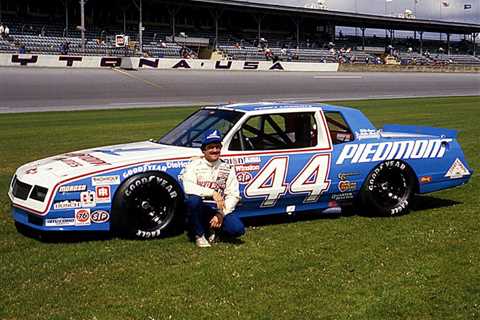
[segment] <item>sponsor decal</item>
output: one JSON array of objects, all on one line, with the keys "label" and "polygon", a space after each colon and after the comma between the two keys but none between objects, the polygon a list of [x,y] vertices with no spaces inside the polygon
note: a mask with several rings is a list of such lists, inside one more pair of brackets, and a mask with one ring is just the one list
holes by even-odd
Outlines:
[{"label": "sponsor decal", "polygon": [[71,167],[78,167],[82,166],[82,164],[72,159],[56,159],[62,162]]},{"label": "sponsor decal", "polygon": [[351,192],[347,192],[345,193],[334,194],[331,196],[331,200],[338,201],[352,200],[354,198],[354,194]]},{"label": "sponsor decal", "polygon": [[111,202],[110,197],[110,186],[97,186],[95,187],[96,203],[109,203]]},{"label": "sponsor decal", "polygon": [[85,185],[69,185],[65,186],[61,186],[58,191],[59,192],[64,193],[75,192],[79,192],[87,190],[87,186]]},{"label": "sponsor decal", "polygon": [[[77,160],[81,160],[82,161],[92,165],[98,166],[103,165],[108,165],[110,164],[106,162],[99,158],[87,153],[69,153],[65,154],[55,158],[54,160],[59,161],[61,161],[71,167],[78,167],[83,165],[79,162]],[[74,159],[72,158],[76,158],[76,160]]]},{"label": "sponsor decal", "polygon": [[75,224],[76,226],[83,225],[89,225],[91,224],[90,209],[76,209],[75,212]]},{"label": "sponsor decal", "polygon": [[239,172],[236,174],[237,178],[237,179],[240,184],[244,184],[248,183],[252,180],[253,176],[248,172]]},{"label": "sponsor decal", "polygon": [[25,171],[25,174],[31,174],[33,175],[37,173],[37,168],[35,167],[30,169],[29,169]]},{"label": "sponsor decal", "polygon": [[46,219],[45,221],[45,225],[46,227],[55,226],[71,226],[75,225],[75,218],[56,218],[54,219]]},{"label": "sponsor decal", "polygon": [[92,177],[92,184],[93,186],[102,185],[115,185],[120,184],[120,177],[119,175],[116,175],[112,176],[100,176]]},{"label": "sponsor decal", "polygon": [[449,169],[445,176],[451,179],[456,179],[461,178],[465,176],[470,175],[469,171],[461,161],[458,157]]},{"label": "sponsor decal", "polygon": [[361,129],[357,132],[355,132],[356,139],[360,140],[364,139],[368,139],[377,138],[377,139],[381,137],[381,132],[380,130],[368,129]]},{"label": "sponsor decal", "polygon": [[352,163],[361,163],[381,161],[395,159],[411,159],[434,158],[441,158],[444,156],[446,149],[446,143],[450,142],[453,140],[447,138],[443,139],[419,140],[411,140],[390,142],[359,144],[349,144],[344,146],[335,164]]},{"label": "sponsor decal", "polygon": [[[167,171],[167,167],[168,168],[166,164],[145,164],[142,166],[137,167],[130,169],[129,169],[122,174],[122,177],[127,178],[136,174],[139,173],[150,171],[163,171],[163,172]],[[170,162],[170,167],[173,167],[172,168],[176,166],[181,167],[181,165],[177,163],[177,164]]]},{"label": "sponsor decal", "polygon": [[421,184],[426,184],[431,182],[432,180],[432,176],[422,176],[421,178],[420,176],[420,180],[419,178]]},{"label": "sponsor decal", "polygon": [[83,205],[82,204],[80,201],[74,200],[67,200],[59,202],[58,202],[53,205],[54,210],[65,209],[79,208]]},{"label": "sponsor decal", "polygon": [[91,214],[90,219],[92,223],[104,223],[108,221],[110,217],[109,212],[108,212],[104,210],[96,210],[98,211],[93,211]]},{"label": "sponsor decal", "polygon": [[339,173],[338,175],[338,179],[344,181],[342,180],[347,180],[349,177],[359,175],[361,174],[357,172],[353,172],[349,173],[348,172],[346,173]]},{"label": "sponsor decal", "polygon": [[229,163],[227,164],[238,166],[236,165],[251,164],[258,164],[261,162],[261,158],[257,156],[251,156],[249,157],[235,157],[222,159],[225,163]]},{"label": "sponsor decal", "polygon": [[356,188],[356,182],[344,181],[340,181],[338,184],[338,188],[341,192],[354,191]]},{"label": "sponsor decal", "polygon": [[235,169],[237,173],[242,172],[258,171],[260,169],[260,165],[258,164],[250,164],[246,165],[239,165],[235,166]]},{"label": "sponsor decal", "polygon": [[80,193],[80,200],[82,207],[94,207],[96,204],[96,200],[95,196],[97,195],[94,193],[96,192],[88,190],[90,191],[85,191]]},{"label": "sponsor decal", "polygon": [[[185,168],[190,162],[190,160],[186,160],[188,161],[169,161],[165,162],[165,165],[167,169]],[[165,170],[160,170],[163,171],[167,171]]]}]

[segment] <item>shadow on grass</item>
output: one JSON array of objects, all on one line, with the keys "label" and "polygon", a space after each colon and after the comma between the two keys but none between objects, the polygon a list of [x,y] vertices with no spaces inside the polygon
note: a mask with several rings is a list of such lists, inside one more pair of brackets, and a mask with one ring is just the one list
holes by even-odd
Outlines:
[{"label": "shadow on grass", "polygon": [[440,208],[450,207],[456,205],[461,204],[461,202],[449,199],[443,199],[434,197],[432,196],[425,195],[421,196],[416,196],[412,204],[412,210],[415,211],[421,211],[433,209]]},{"label": "shadow on grass", "polygon": [[[460,202],[449,199],[445,199],[437,198],[432,196],[424,195],[418,195],[413,198],[410,209],[410,213],[413,212],[419,212],[432,209],[443,208],[451,207],[462,203]],[[381,216],[373,214],[366,209],[362,209],[353,213],[359,216],[373,218],[392,218],[389,216]],[[403,214],[399,215],[402,216]]]},{"label": "shadow on grass", "polygon": [[92,241],[98,241],[109,240],[113,238],[112,234],[109,232],[57,232],[59,231],[51,232],[44,232],[32,229],[21,224],[17,223],[15,225],[18,232],[25,236],[47,243],[72,243]]}]

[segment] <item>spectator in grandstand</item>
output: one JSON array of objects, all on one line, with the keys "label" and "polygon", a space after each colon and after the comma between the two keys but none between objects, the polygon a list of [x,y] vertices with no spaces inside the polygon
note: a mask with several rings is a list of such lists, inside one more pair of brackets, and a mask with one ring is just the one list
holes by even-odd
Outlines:
[{"label": "spectator in grandstand", "polygon": [[186,59],[188,55],[188,51],[185,46],[182,46],[182,47],[179,52],[181,58],[182,58]]},{"label": "spectator in grandstand", "polygon": [[4,33],[5,39],[9,40],[7,39],[9,39],[9,35],[10,31],[8,26],[6,24],[4,28]]},{"label": "spectator in grandstand", "polygon": [[286,52],[287,57],[287,61],[290,62],[292,61],[292,53],[290,48],[288,48]]},{"label": "spectator in grandstand", "polygon": [[268,41],[264,38],[263,37],[259,39],[259,45],[263,51],[264,50],[266,49],[268,45]]},{"label": "spectator in grandstand", "polygon": [[160,42],[160,47],[165,48],[167,47],[167,45],[162,39]]},{"label": "spectator in grandstand", "polygon": [[270,48],[267,47],[266,49],[265,47],[264,54],[267,61],[272,60],[273,60],[273,54]]},{"label": "spectator in grandstand", "polygon": [[4,33],[4,29],[5,31],[3,24],[0,24],[0,39],[3,39]]},{"label": "spectator in grandstand", "polygon": [[70,42],[66,41],[62,43],[60,49],[62,55],[68,55],[69,51]]},{"label": "spectator in grandstand", "polygon": [[240,45],[237,41],[234,46],[236,49],[241,49]]},{"label": "spectator in grandstand", "polygon": [[21,44],[19,48],[19,54],[25,54],[26,52],[26,48],[24,44]]}]

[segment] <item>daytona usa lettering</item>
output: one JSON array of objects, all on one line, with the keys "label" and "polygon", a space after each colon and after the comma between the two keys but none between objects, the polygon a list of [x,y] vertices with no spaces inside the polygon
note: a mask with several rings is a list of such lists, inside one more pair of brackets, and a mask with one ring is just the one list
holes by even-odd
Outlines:
[{"label": "daytona usa lettering", "polygon": [[433,158],[441,158],[444,156],[446,149],[445,147],[447,143],[452,141],[452,139],[444,138],[446,139],[414,140],[389,142],[361,144],[353,144],[345,145],[342,150],[335,164],[343,164],[344,162],[355,163],[360,163],[381,161],[395,159],[410,159]]}]

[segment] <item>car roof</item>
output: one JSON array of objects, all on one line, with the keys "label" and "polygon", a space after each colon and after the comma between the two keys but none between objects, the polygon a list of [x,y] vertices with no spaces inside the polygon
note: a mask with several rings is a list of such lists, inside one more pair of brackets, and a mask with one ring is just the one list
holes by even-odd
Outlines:
[{"label": "car roof", "polygon": [[238,111],[247,113],[252,112],[264,111],[269,113],[277,111],[282,111],[296,109],[303,109],[302,112],[306,109],[312,109],[312,111],[319,109],[322,109],[323,111],[340,112],[350,111],[355,109],[350,108],[324,104],[318,103],[299,103],[277,102],[263,102],[259,103],[242,103],[221,105],[214,107],[205,107],[208,109],[214,108],[217,109],[225,109],[234,111]]}]

